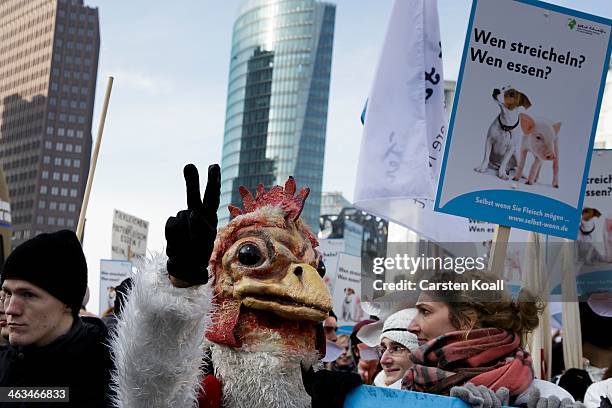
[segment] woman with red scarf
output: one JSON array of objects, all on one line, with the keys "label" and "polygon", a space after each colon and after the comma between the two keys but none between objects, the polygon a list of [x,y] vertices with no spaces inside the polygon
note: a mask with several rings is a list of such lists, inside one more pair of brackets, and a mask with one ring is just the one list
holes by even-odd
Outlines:
[{"label": "woman with red scarf", "polygon": [[[480,271],[470,271],[460,275],[454,272],[438,274],[429,280],[429,286],[442,289],[421,292],[416,307],[418,312],[408,329],[417,335],[420,346],[412,355],[413,365],[405,375],[402,385],[404,389],[446,395],[451,394],[451,388],[469,383],[494,391],[507,388],[512,406],[537,404],[536,399],[554,396],[560,400],[572,397],[566,391],[550,382],[534,379],[531,355],[522,348],[527,334],[538,326],[542,306],[538,299],[527,291],[523,289],[516,300],[512,300],[509,294],[503,290],[447,290],[454,287],[473,288],[472,281],[495,283],[496,277]],[[471,398],[478,389],[470,385],[467,390],[464,386],[461,391]],[[452,393],[465,399],[461,393]],[[500,393],[507,395],[504,389]]]}]

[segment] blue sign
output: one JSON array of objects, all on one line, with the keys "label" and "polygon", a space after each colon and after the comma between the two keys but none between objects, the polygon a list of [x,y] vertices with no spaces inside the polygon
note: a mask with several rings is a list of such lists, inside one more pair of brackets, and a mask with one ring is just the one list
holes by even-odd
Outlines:
[{"label": "blue sign", "polygon": [[448,408],[468,408],[469,405],[457,398],[394,389],[362,385],[351,392],[347,397],[343,408],[404,408],[408,407],[412,408],[427,407]]},{"label": "blue sign", "polygon": [[533,0],[474,0],[468,28],[435,204],[436,211],[570,239],[577,237],[594,140],[610,57],[612,20]]}]

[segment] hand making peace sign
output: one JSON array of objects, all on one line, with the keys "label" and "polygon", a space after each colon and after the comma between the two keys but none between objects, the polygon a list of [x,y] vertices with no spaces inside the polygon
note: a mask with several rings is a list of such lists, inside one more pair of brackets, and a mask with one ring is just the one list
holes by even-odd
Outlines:
[{"label": "hand making peace sign", "polygon": [[183,287],[204,284],[208,281],[208,274],[207,267],[213,249],[218,221],[216,213],[219,207],[221,178],[219,165],[215,164],[208,166],[208,178],[203,200],[201,199],[198,169],[192,164],[187,164],[184,169],[187,197],[187,210],[179,211],[175,217],[168,217],[165,228],[165,234],[167,242],[166,253],[168,257],[167,267],[172,283],[176,286]]}]

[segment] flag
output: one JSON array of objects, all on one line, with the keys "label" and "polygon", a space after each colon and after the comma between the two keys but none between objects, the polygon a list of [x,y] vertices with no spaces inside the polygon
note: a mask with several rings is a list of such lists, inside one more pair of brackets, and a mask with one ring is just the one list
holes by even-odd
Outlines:
[{"label": "flag", "polygon": [[437,5],[437,0],[397,0],[394,5],[372,88],[368,98],[357,175],[354,203],[356,207],[404,226],[434,241],[469,241],[467,219],[432,211],[446,136],[447,116],[444,106],[444,82],[442,66],[442,56]]}]

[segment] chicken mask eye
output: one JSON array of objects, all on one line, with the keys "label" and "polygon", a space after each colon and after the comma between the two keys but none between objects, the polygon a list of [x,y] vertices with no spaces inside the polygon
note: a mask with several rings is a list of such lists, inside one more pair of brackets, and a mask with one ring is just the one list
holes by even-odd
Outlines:
[{"label": "chicken mask eye", "polygon": [[239,249],[238,254],[238,259],[240,263],[246,266],[252,266],[257,264],[261,261],[262,257],[261,253],[258,247],[252,244],[245,244]]},{"label": "chicken mask eye", "polygon": [[320,260],[318,265],[317,268],[317,272],[319,273],[320,277],[324,277],[326,272],[326,268],[324,263],[323,260]]}]

